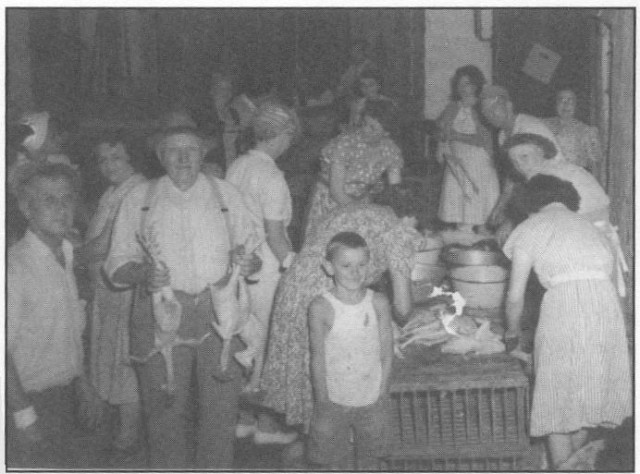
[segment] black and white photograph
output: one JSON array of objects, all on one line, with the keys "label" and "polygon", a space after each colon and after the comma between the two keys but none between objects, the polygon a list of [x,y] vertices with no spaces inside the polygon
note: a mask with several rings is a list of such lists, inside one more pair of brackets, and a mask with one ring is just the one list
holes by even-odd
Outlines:
[{"label": "black and white photograph", "polygon": [[397,4],[202,4],[85,4],[2,5],[5,25],[5,222],[4,429],[1,472],[216,472],[555,472],[635,472],[635,255],[636,5],[522,6]]}]

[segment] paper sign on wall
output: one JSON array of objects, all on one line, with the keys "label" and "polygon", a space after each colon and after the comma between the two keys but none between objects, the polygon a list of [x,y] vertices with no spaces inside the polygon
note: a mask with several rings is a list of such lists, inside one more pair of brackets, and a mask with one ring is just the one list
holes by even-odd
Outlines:
[{"label": "paper sign on wall", "polygon": [[554,73],[562,57],[557,53],[537,43],[533,45],[533,46],[524,64],[522,71],[529,76],[545,84],[549,84]]}]

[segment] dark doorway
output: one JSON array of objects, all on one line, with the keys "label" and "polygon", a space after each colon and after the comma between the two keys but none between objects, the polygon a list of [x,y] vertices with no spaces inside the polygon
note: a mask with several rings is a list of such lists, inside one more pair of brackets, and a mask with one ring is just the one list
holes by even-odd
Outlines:
[{"label": "dark doorway", "polygon": [[[578,94],[579,102],[576,117],[580,120],[593,124],[597,121],[596,114],[596,90],[598,86],[598,62],[600,57],[598,33],[598,24],[594,19],[593,11],[588,9],[542,9],[533,8],[529,9],[494,9],[494,56],[493,61],[494,81],[507,87],[512,95],[516,111],[542,117],[554,115],[554,95],[557,90],[563,88],[571,88]],[[522,71],[527,59],[537,44],[559,56],[559,60],[547,84]]]}]

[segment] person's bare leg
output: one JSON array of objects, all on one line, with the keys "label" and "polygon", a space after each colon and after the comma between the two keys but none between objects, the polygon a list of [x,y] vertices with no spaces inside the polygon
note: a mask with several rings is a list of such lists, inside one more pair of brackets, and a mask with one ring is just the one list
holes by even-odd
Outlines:
[{"label": "person's bare leg", "polygon": [[139,428],[141,409],[139,401],[134,402],[119,404],[120,427],[118,435],[114,443],[114,445],[120,449],[126,449],[131,447],[138,441]]},{"label": "person's bare leg", "polygon": [[575,432],[571,433],[572,452],[575,452],[582,448],[586,443],[588,436],[588,432],[586,429],[582,429]]},{"label": "person's bare leg", "polygon": [[556,469],[563,463],[568,460],[573,452],[571,434],[556,433],[548,435],[548,445],[552,464],[554,469]]}]

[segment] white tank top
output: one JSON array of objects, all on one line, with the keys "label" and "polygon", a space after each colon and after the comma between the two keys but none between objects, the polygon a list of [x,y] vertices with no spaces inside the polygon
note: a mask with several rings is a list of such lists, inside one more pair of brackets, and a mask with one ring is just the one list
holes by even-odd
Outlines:
[{"label": "white tank top", "polygon": [[368,289],[362,301],[356,304],[344,304],[328,291],[322,295],[329,301],[334,310],[334,323],[325,340],[325,355],[327,386],[329,399],[333,402],[345,406],[364,406],[372,404],[379,399],[382,371],[378,319],[373,304],[373,291]]}]

